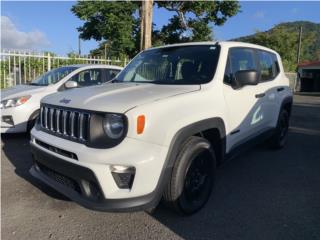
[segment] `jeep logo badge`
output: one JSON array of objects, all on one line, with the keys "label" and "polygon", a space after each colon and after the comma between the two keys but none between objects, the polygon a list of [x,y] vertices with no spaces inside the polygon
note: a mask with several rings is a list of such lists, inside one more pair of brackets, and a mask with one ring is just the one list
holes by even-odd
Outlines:
[{"label": "jeep logo badge", "polygon": [[61,99],[59,102],[61,103],[68,104],[71,100],[72,99],[68,99],[64,98],[65,99]]}]

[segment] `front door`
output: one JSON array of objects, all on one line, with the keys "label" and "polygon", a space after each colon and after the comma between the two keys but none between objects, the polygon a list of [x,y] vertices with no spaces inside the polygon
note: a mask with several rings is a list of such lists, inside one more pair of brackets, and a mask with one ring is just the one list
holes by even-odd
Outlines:
[{"label": "front door", "polygon": [[254,70],[259,71],[258,65],[256,59],[256,52],[254,49],[246,48],[231,48],[229,51],[224,80],[224,85],[223,89],[226,103],[228,110],[227,143],[227,151],[257,134],[264,128],[265,117],[264,100],[264,92],[259,92],[259,84],[254,86],[250,85],[244,86],[240,88],[236,87],[234,83],[234,76],[237,71],[246,70]]}]

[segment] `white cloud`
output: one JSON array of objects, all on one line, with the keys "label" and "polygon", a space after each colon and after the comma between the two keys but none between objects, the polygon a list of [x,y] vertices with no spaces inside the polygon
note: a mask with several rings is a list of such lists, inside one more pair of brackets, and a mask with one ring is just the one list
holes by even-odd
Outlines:
[{"label": "white cloud", "polygon": [[257,19],[261,19],[265,18],[265,12],[261,11],[258,11],[254,13],[253,17]]},{"label": "white cloud", "polygon": [[19,31],[15,25],[8,16],[1,16],[1,47],[7,49],[18,49],[29,50],[38,49],[42,47],[46,47],[50,45],[49,41],[43,32],[37,30],[29,32],[27,32]]}]

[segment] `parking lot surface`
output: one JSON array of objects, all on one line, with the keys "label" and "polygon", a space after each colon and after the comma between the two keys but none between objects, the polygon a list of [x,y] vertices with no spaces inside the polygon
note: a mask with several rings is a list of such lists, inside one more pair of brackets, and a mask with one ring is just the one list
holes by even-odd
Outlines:
[{"label": "parking lot surface", "polygon": [[180,217],[161,206],[151,215],[144,212],[128,213],[113,213],[97,212],[85,209],[64,197],[33,178],[28,171],[32,163],[31,155],[29,151],[28,139],[26,135],[11,135],[2,137],[1,168],[1,221],[2,239],[161,239],[268,239],[320,239],[320,96],[295,96],[288,142],[287,146],[279,151],[273,151],[263,146],[259,146],[230,161],[226,162],[219,168],[214,193],[205,208],[195,215],[188,217]]}]

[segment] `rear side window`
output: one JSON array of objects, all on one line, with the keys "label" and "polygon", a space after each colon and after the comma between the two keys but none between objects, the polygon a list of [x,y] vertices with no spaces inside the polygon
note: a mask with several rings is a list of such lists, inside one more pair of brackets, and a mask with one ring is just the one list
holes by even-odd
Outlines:
[{"label": "rear side window", "polygon": [[233,80],[234,75],[233,77],[230,61],[229,57],[227,60],[225,72],[224,77],[224,83],[229,84],[227,85],[231,85]]},{"label": "rear side window", "polygon": [[276,55],[272,53],[264,51],[259,50],[258,53],[259,62],[261,74],[261,81],[268,81],[272,80],[278,75],[279,71],[279,64]]},{"label": "rear side window", "polygon": [[276,55],[275,54],[271,54],[273,59],[273,61],[274,67],[273,65],[275,74],[274,78],[275,77],[280,73],[280,69],[278,59]]},{"label": "rear side window", "polygon": [[79,87],[83,87],[101,84],[103,81],[102,74],[102,70],[100,69],[88,69],[83,71],[82,71],[72,77],[70,80],[73,81],[77,82]]},{"label": "rear side window", "polygon": [[106,81],[109,81],[116,77],[116,75],[121,71],[117,69],[107,69],[105,70],[106,72]]},{"label": "rear side window", "polygon": [[256,70],[257,68],[255,60],[255,53],[253,49],[237,48],[233,49],[231,49],[231,51],[230,56],[229,54],[231,66],[233,73],[236,73],[237,71],[248,70]]},{"label": "rear side window", "polygon": [[224,82],[231,85],[234,78],[235,74],[237,71],[250,70],[254,70],[258,71],[256,62],[255,57],[255,52],[253,49],[247,48],[233,48],[229,50],[228,60],[227,61],[224,79]]}]

